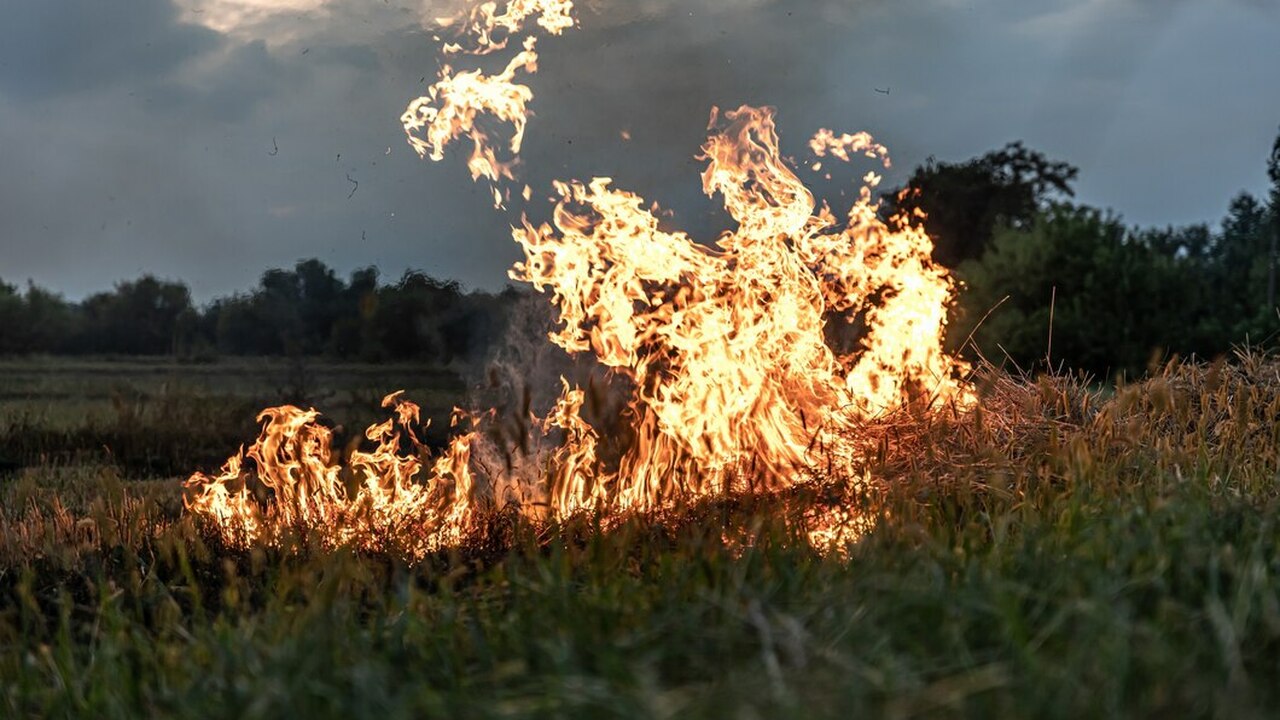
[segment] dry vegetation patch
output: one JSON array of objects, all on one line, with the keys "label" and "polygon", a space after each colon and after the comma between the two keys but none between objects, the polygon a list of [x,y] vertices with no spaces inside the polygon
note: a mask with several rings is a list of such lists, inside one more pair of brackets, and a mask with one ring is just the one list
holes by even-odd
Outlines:
[{"label": "dry vegetation patch", "polygon": [[[178,479],[139,480],[111,464],[48,464],[11,473],[0,487],[0,676],[8,716],[271,716],[304,712],[320,717],[507,716],[723,716],[726,711],[843,718],[851,712],[898,716],[1263,715],[1280,701],[1280,534],[1273,521],[1280,454],[1280,361],[1246,353],[1226,363],[1174,363],[1143,382],[1107,389],[1067,375],[1025,379],[986,369],[979,374],[981,408],[973,413],[897,414],[868,423],[859,484],[816,481],[781,494],[716,498],[651,515],[615,518],[584,514],[554,525],[534,525],[510,511],[484,514],[461,545],[407,564],[390,542],[382,552],[335,549],[300,531],[275,548],[234,549],[182,514]],[[816,552],[808,543],[812,520],[834,512],[857,526],[843,552]]]}]

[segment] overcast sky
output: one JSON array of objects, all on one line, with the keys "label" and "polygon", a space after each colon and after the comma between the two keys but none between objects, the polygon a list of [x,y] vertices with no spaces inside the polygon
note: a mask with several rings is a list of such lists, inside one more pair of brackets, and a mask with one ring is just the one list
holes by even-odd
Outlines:
[{"label": "overcast sky", "polygon": [[[186,281],[199,300],[251,287],[263,269],[317,256],[343,273],[374,263],[392,280],[409,267],[485,289],[501,287],[518,252],[507,227],[518,218],[492,210],[487,188],[472,184],[459,157],[438,164],[419,160],[404,141],[398,116],[433,79],[439,65],[429,19],[450,10],[439,0],[8,0],[0,7],[0,278],[13,284],[31,280],[76,298],[148,272]],[[582,10],[580,30],[545,42],[525,154],[525,177],[544,195],[551,179],[607,175],[677,211],[673,224],[710,236],[718,218],[698,192],[696,155],[711,106],[776,105],[785,149],[798,155],[815,129],[867,130],[889,147],[896,165],[891,184],[927,157],[960,161],[1017,140],[1081,168],[1078,200],[1114,209],[1132,224],[1217,223],[1235,193],[1266,191],[1265,160],[1280,125],[1280,2],[1272,0],[597,0]]]}]

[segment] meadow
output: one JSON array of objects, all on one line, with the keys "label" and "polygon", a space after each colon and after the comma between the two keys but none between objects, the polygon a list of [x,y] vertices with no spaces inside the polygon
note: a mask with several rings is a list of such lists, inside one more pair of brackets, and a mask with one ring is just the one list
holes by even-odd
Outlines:
[{"label": "meadow", "polygon": [[[1280,705],[1280,535],[1275,520],[1280,463],[1280,359],[1246,353],[1217,364],[1169,364],[1141,383],[1106,389],[1070,376],[1022,378],[989,368],[980,374],[981,410],[964,416],[893,416],[864,429],[874,448],[865,461],[872,485],[857,492],[818,483],[775,495],[708,499],[655,516],[634,516],[605,532],[595,516],[539,527],[498,512],[464,545],[414,564],[378,554],[319,550],[304,537],[284,548],[233,550],[181,512],[181,482],[192,469],[209,470],[256,434],[255,411],[283,401],[317,405],[337,424],[358,428],[377,416],[381,394],[401,388],[438,418],[465,397],[466,382],[449,369],[234,360],[193,365],[128,360],[17,360],[0,362],[0,711],[3,717],[379,718],[1024,717],[1272,717]],[[806,517],[832,507],[851,508],[875,520],[869,534],[834,551],[816,551],[805,538]]]}]

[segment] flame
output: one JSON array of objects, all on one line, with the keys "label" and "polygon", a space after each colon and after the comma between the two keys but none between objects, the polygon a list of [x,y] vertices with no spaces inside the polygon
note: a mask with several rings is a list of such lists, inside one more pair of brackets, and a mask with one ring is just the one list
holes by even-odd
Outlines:
[{"label": "flame", "polygon": [[[470,139],[473,148],[467,165],[473,180],[487,179],[493,188],[495,207],[503,207],[503,196],[496,186],[501,180],[515,180],[514,169],[521,148],[529,115],[528,105],[533,97],[532,89],[516,80],[519,73],[534,74],[538,70],[537,38],[531,34],[522,41],[522,50],[513,57],[500,73],[489,75],[480,70],[456,71],[450,64],[442,67],[437,80],[428,90],[427,94],[412,101],[401,118],[409,143],[421,157],[442,161],[446,145],[464,136]],[[536,18],[537,25],[549,34],[559,35],[574,25],[572,0],[511,0],[500,13],[496,2],[486,2],[475,8],[461,25],[463,35],[471,38],[474,44],[469,54],[482,55],[505,49],[510,36],[519,33],[530,18]],[[498,157],[493,136],[476,122],[485,115],[512,124],[514,131],[508,144],[511,159],[503,160]],[[467,52],[459,42],[444,45],[444,52],[451,54]]]},{"label": "flame", "polygon": [[[289,530],[322,530],[322,539],[333,546],[350,545],[371,550],[397,548],[417,557],[459,540],[471,516],[470,448],[474,434],[455,436],[446,452],[435,461],[427,483],[415,482],[422,468],[423,447],[413,427],[419,423],[419,407],[394,393],[384,397],[382,407],[393,409],[396,417],[370,427],[364,436],[376,445],[372,451],[354,451],[345,465],[334,460],[332,431],[320,423],[320,413],[289,406],[268,409],[258,416],[264,427],[255,444],[230,458],[217,475],[194,474],[186,483],[186,509],[213,521],[232,545],[245,546],[255,542],[278,543]],[[416,452],[400,453],[401,440],[407,441]],[[250,481],[254,481],[266,499],[260,502]],[[248,459],[257,471],[251,476],[244,469]]]},{"label": "flame", "polygon": [[[450,43],[443,46],[446,53],[464,53],[482,55],[506,49],[508,36],[521,32],[529,19],[536,17],[536,24],[550,35],[558,35],[575,26],[572,0],[510,0],[500,12],[498,2],[485,2],[472,9],[462,23],[462,33],[473,38],[474,47],[468,51],[461,43]],[[447,26],[454,26],[458,24],[454,19],[441,24]]]},{"label": "flame", "polygon": [[[624,415],[630,441],[614,458],[603,459],[601,434],[582,416],[588,393],[562,377],[559,400],[529,431],[533,446],[553,448],[531,460],[491,467],[471,457],[478,432],[461,433],[425,474],[417,407],[394,393],[383,402],[396,416],[365,433],[374,450],[353,453],[345,466],[333,460],[332,437],[315,412],[286,406],[262,413],[263,433],[254,445],[231,459],[217,476],[195,475],[187,482],[189,510],[212,521],[235,543],[272,542],[281,527],[320,530],[328,542],[376,548],[392,542],[418,556],[458,541],[483,507],[515,502],[532,518],[562,518],[581,511],[645,510],[726,492],[781,489],[821,475],[865,479],[858,468],[865,422],[900,408],[969,407],[973,401],[965,364],[945,354],[942,341],[955,286],[946,270],[931,261],[932,243],[914,217],[883,218],[872,194],[880,176],[867,172],[856,200],[842,217],[816,199],[781,154],[773,109],[746,107],[711,114],[702,182],[706,195],[720,198],[734,225],[709,244],[699,244],[683,231],[662,229],[656,205],[603,179],[556,183],[552,221],[536,225],[525,219],[512,231],[525,256],[509,274],[549,297],[560,321],[549,340],[571,354],[590,353],[628,394]],[[516,76],[537,72],[536,36],[528,34],[502,72],[493,75],[444,67],[428,94],[411,102],[402,119],[409,142],[422,155],[439,161],[454,141],[471,141],[469,170],[493,185],[496,205],[504,201],[500,183],[512,181],[534,94]],[[481,55],[501,51],[532,19],[545,33],[557,35],[574,25],[570,0],[513,0],[502,7],[486,2],[455,24],[473,49],[452,42],[444,51]],[[823,129],[808,142],[817,169],[825,157],[848,163],[859,154],[889,167],[888,151],[867,133],[839,134]],[[867,529],[853,512],[815,513],[808,530],[815,546],[839,546]],[[480,123],[487,115],[510,124],[515,132],[505,144],[511,159],[499,158],[497,135]],[[857,335],[855,343],[831,342],[842,330]],[[255,494],[245,476],[254,476],[262,492]]]},{"label": "flame", "polygon": [[842,505],[828,505],[816,504],[807,510],[805,518],[807,540],[810,546],[821,552],[843,558],[848,558],[850,548],[875,528],[873,519],[855,509]]},{"label": "flame", "polygon": [[[969,403],[971,395],[961,379],[966,366],[943,353],[942,342],[953,285],[946,271],[932,262],[930,241],[921,229],[881,221],[867,185],[842,224],[813,196],[781,159],[772,110],[746,107],[712,116],[713,134],[703,149],[705,193],[721,196],[737,227],[706,247],[683,233],[663,231],[642,197],[612,187],[611,179],[556,184],[560,198],[551,223],[535,227],[526,221],[513,235],[526,254],[510,275],[551,296],[563,326],[549,338],[570,353],[591,352],[599,362],[629,379],[635,389],[629,411],[639,439],[614,473],[604,475],[580,462],[560,497],[580,497],[580,486],[604,485],[622,506],[652,507],[676,495],[783,486],[805,473],[815,442],[837,455],[850,456],[858,423],[906,404]],[[841,318],[863,318],[862,349],[841,356],[827,342],[828,324]],[[853,147],[883,155],[866,135],[845,141],[824,130],[814,140],[837,154]],[[581,434],[572,411],[579,403],[568,388],[552,421],[575,437]]]},{"label": "flame", "polygon": [[[524,50],[513,58],[502,72],[496,75],[486,75],[479,70],[455,73],[451,67],[445,66],[440,79],[429,89],[428,94],[413,101],[401,118],[411,145],[420,156],[429,156],[435,161],[443,160],[445,145],[464,135],[471,139],[474,148],[467,164],[473,180],[484,178],[495,184],[502,179],[514,179],[514,160],[503,161],[498,158],[490,134],[476,123],[482,115],[491,115],[514,125],[515,131],[508,145],[513,156],[520,152],[528,116],[527,106],[534,96],[528,86],[514,82],[520,70],[531,73],[537,70],[536,38],[529,37],[524,44]],[[426,139],[419,137],[417,132],[425,132]]]}]

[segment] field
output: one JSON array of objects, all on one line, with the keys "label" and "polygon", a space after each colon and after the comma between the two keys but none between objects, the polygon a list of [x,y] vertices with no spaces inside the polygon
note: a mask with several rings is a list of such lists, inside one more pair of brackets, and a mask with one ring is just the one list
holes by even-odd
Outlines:
[{"label": "field", "polygon": [[[866,430],[880,448],[866,460],[872,489],[855,496],[817,485],[779,495],[713,499],[599,532],[597,517],[537,528],[502,515],[475,541],[412,566],[394,558],[308,547],[232,552],[181,512],[180,483],[191,469],[210,470],[256,432],[256,409],[286,401],[316,404],[339,424],[359,428],[375,416],[382,393],[400,388],[433,412],[434,442],[442,440],[449,408],[465,396],[465,381],[447,370],[406,366],[339,366],[299,362],[169,363],[0,361],[0,679],[3,717],[396,718],[437,717],[1206,717],[1273,716],[1280,705],[1280,536],[1275,519],[1280,462],[1280,361],[1247,354],[1216,365],[1172,365],[1141,384],[1103,390],[1071,378],[1019,379],[988,370],[980,379],[983,410],[963,417],[891,418]],[[836,502],[874,518],[874,530],[839,551],[818,552],[806,541],[804,519]]]}]

